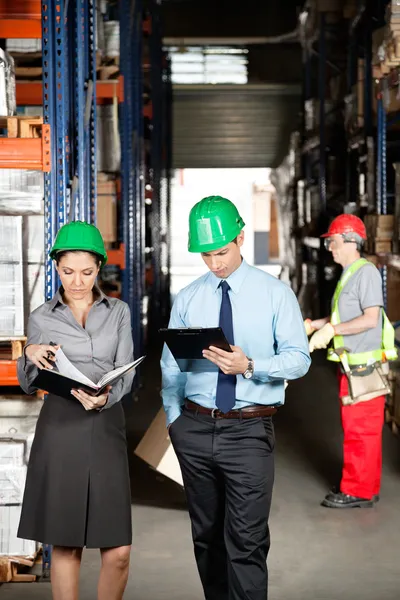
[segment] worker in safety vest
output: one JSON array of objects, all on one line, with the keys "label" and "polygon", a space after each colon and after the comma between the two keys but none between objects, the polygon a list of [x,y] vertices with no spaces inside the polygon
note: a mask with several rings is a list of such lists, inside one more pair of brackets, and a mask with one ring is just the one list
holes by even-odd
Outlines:
[{"label": "worker in safety vest", "polygon": [[[332,253],[334,261],[344,268],[333,298],[331,316],[313,321],[306,319],[305,324],[307,334],[312,335],[309,345],[310,351],[326,348],[333,342],[328,352],[328,360],[340,362],[347,367],[347,374],[378,367],[387,360],[393,360],[397,356],[394,340],[394,330],[383,309],[383,296],[381,275],[376,267],[361,256],[362,247],[367,237],[364,222],[354,215],[342,214],[335,219],[324,236],[326,247]],[[341,414],[344,437],[344,462],[340,487],[332,490],[323,500],[322,505],[331,508],[372,507],[379,499],[382,459],[381,449],[382,431],[384,419],[385,396],[380,392],[374,397],[365,401],[353,401],[348,383],[349,379],[342,368],[339,372],[339,396],[341,400]]]}]

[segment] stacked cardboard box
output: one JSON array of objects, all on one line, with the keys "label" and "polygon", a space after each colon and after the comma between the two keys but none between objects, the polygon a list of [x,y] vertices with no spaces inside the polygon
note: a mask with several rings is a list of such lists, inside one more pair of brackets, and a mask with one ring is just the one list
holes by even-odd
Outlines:
[{"label": "stacked cardboard box", "polygon": [[400,270],[393,266],[389,266],[388,269],[387,292],[387,312],[390,320],[394,322],[400,320]]},{"label": "stacked cardboard box", "polygon": [[392,250],[392,244],[394,232],[394,215],[368,215],[364,218],[368,238],[366,246],[366,250],[370,254],[390,253]]},{"label": "stacked cardboard box", "polygon": [[112,243],[117,241],[117,196],[116,183],[115,179],[104,173],[98,173],[97,184],[97,225],[102,234],[103,238],[106,243]]},{"label": "stacked cardboard box", "polygon": [[400,4],[399,0],[392,0],[388,5],[386,11],[386,25],[383,27],[373,32],[373,54],[374,76],[379,78],[388,74],[394,68],[400,66]]},{"label": "stacked cardboard box", "polygon": [[169,437],[166,425],[165,411],[161,408],[149,427],[141,441],[135,450],[135,454],[150,465],[154,469],[161,474],[169,478],[179,484],[183,485],[182,475],[179,463]]},{"label": "stacked cardboard box", "polygon": [[386,284],[387,302],[387,312],[389,319],[393,322],[400,320],[400,265],[397,260],[395,265],[392,257],[379,257],[376,255],[366,255],[366,258],[376,266],[379,267],[386,265],[387,269],[387,280]]}]

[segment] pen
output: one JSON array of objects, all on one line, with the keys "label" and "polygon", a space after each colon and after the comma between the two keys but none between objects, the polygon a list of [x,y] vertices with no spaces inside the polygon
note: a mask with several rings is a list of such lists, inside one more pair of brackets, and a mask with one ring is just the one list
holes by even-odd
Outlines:
[{"label": "pen", "polygon": [[[48,351],[47,356],[47,358],[51,358],[51,356],[55,357],[55,353],[50,351]],[[55,347],[56,345],[56,344],[50,341],[49,345]]]}]

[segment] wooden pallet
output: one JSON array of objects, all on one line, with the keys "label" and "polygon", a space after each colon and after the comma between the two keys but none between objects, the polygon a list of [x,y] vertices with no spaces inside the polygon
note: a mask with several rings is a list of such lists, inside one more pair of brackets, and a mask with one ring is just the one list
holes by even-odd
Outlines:
[{"label": "wooden pallet", "polygon": [[119,66],[120,64],[120,56],[117,56],[113,57],[103,57],[102,61],[102,65],[106,65],[107,66],[112,65]]},{"label": "wooden pallet", "polygon": [[19,337],[15,337],[9,338],[0,337],[0,360],[16,360],[22,356],[27,337],[23,336]]},{"label": "wooden pallet", "polygon": [[43,71],[41,67],[15,67],[15,73],[17,80],[31,81],[34,80],[41,80]]},{"label": "wooden pallet", "polygon": [[37,575],[25,571],[32,569],[32,568],[41,561],[41,551],[38,551],[34,557],[28,557],[0,556],[0,583],[16,582],[17,583],[29,583],[37,581]]},{"label": "wooden pallet", "polygon": [[42,137],[43,117],[21,116],[12,116],[10,117],[0,117],[0,128],[7,129],[7,138],[38,138]]},{"label": "wooden pallet", "polygon": [[102,64],[97,70],[97,76],[99,80],[104,80],[117,79],[119,75],[120,71],[120,69],[118,65],[106,65]]}]

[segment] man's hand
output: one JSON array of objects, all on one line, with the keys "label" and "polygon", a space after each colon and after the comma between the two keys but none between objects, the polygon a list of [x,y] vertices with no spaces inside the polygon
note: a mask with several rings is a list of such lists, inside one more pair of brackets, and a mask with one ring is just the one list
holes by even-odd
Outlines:
[{"label": "man's hand", "polygon": [[315,349],[322,349],[327,347],[332,339],[336,334],[335,329],[331,323],[327,323],[319,330],[314,333],[310,340],[309,345],[309,350],[311,354]]},{"label": "man's hand", "polygon": [[86,411],[103,408],[107,402],[109,394],[112,388],[108,386],[105,393],[99,396],[92,396],[88,394],[82,390],[72,390],[71,394],[82,404]]},{"label": "man's hand", "polygon": [[224,374],[235,375],[242,374],[248,369],[248,358],[240,347],[231,345],[232,352],[227,352],[219,348],[212,346],[210,346],[208,350],[203,350],[203,356],[218,366]]}]

